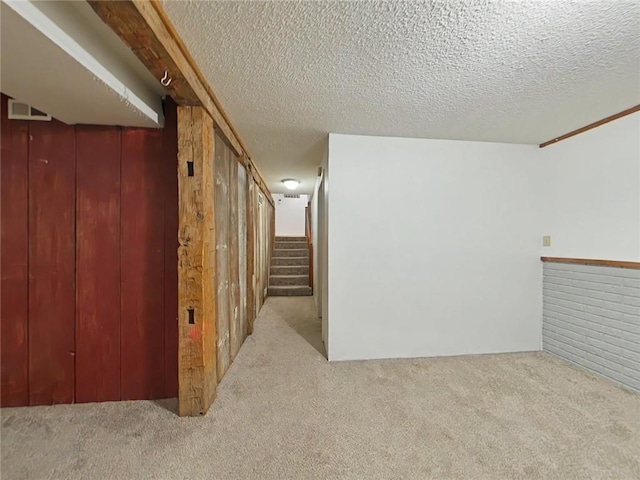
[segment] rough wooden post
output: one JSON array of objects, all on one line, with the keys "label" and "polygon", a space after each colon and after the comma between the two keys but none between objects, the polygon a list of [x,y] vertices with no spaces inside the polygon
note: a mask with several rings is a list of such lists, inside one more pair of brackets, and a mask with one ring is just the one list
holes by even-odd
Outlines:
[{"label": "rough wooden post", "polygon": [[202,107],[178,107],[178,176],[179,198],[178,295],[179,347],[179,416],[196,416],[205,414],[215,398],[217,382],[216,369],[216,301],[214,285],[215,259],[214,186],[213,182],[214,154],[214,128],[212,119]]},{"label": "rough wooden post", "polygon": [[247,161],[247,189],[246,193],[247,197],[247,207],[246,211],[247,219],[247,237],[248,241],[247,248],[247,335],[253,334],[253,328],[255,317],[255,284],[254,280],[255,258],[255,239],[254,226],[255,222],[254,189],[254,183],[253,172],[251,168],[251,164]]}]

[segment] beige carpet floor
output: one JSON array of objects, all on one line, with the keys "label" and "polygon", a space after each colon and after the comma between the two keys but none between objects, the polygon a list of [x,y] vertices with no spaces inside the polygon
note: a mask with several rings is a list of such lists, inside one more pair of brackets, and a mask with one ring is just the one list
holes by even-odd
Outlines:
[{"label": "beige carpet floor", "polygon": [[191,479],[563,479],[640,479],[640,397],[543,353],[511,354],[423,359],[328,363],[321,354],[320,322],[314,317],[311,298],[269,298],[256,324],[256,331],[247,341],[218,389],[218,399],[205,418],[178,418],[172,411],[176,400],[157,402],[146,401],[9,409],[2,409],[2,479]]}]

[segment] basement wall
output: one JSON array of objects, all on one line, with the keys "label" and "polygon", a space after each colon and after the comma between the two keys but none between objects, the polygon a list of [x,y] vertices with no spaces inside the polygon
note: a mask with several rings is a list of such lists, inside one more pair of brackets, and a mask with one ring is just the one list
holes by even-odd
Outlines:
[{"label": "basement wall", "polygon": [[[272,225],[273,207],[248,174],[245,167],[217,131],[214,148],[215,155],[214,168],[215,192],[214,205],[216,252],[215,280],[217,381],[220,382],[238,353],[243,342],[252,331],[254,321],[265,300],[268,277],[273,231]],[[248,258],[248,246],[251,234],[253,244],[252,259]]]},{"label": "basement wall", "polygon": [[[44,122],[7,119],[7,96],[2,95],[1,260],[1,406],[15,406],[161,398],[178,396],[178,175],[177,108],[171,99],[166,100],[166,127],[158,129],[82,125],[70,126],[58,121]],[[213,209],[215,245],[204,245],[214,251],[215,265],[205,272],[214,287],[216,331],[205,331],[216,345],[206,363],[216,365],[214,381],[220,382],[246,338],[265,299],[273,235],[273,205],[240,160],[217,132],[210,148],[214,153],[209,204]]]},{"label": "basement wall", "polygon": [[56,120],[50,122],[7,120],[7,97],[2,95],[1,220],[1,346],[2,406],[15,406],[175,397],[178,389],[177,258],[178,199],[176,168],[176,105],[169,99],[166,105],[167,126],[163,130],[84,125],[70,126]]},{"label": "basement wall", "polygon": [[545,262],[543,286],[543,349],[548,352],[640,393],[640,270],[636,269]]},{"label": "basement wall", "polygon": [[282,194],[273,194],[275,205],[275,214],[276,236],[305,236],[305,208],[308,202],[308,195],[300,194],[298,198],[289,198]]},{"label": "basement wall", "polygon": [[[541,150],[541,163],[547,175],[541,192],[547,205],[543,232],[552,236],[552,246],[543,249],[544,256],[631,261],[640,261],[640,113],[635,113]],[[545,262],[543,286],[543,350],[636,391],[640,391],[640,270],[597,266],[576,265]]]},{"label": "basement wall", "polygon": [[[328,284],[322,299],[329,360],[430,356],[538,350],[542,349],[542,269],[540,256],[565,256],[637,261],[640,257],[640,114],[635,114],[542,150],[535,146],[472,142],[355,136],[331,134],[325,182],[332,182],[327,225],[327,256],[321,268],[327,272]],[[552,247],[542,247],[542,235],[551,235]]]},{"label": "basement wall", "polygon": [[640,112],[627,116],[540,150],[537,156],[544,173],[544,181],[540,183],[539,188],[545,207],[545,219],[543,235],[552,235],[552,246],[543,250],[544,256],[586,258],[631,261],[640,261]]},{"label": "basement wall", "polygon": [[538,150],[533,146],[451,141],[333,135],[329,138],[330,201],[328,221],[328,309],[329,325],[328,352],[330,360],[433,356],[535,350],[540,350],[541,272],[539,254],[541,217],[536,200],[542,172],[534,160]]}]

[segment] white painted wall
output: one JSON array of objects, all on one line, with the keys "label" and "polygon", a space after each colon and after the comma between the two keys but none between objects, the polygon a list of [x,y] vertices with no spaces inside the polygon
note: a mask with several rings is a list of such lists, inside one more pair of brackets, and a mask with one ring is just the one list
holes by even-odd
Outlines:
[{"label": "white painted wall", "polygon": [[552,256],[636,261],[640,261],[640,113],[636,113],[540,150],[539,159],[544,169],[544,180],[540,186],[546,198],[547,208],[543,234],[551,235],[551,246],[543,250],[544,256]]},{"label": "white painted wall", "polygon": [[[330,134],[326,180],[331,170],[331,202],[329,206],[326,272],[323,320],[327,320],[329,360],[452,355],[541,349],[541,255],[640,261],[640,114],[634,114],[547,148],[508,144],[354,136]],[[542,247],[542,235],[552,235],[552,247]]]},{"label": "white painted wall", "polygon": [[321,302],[322,294],[321,261],[321,248],[319,240],[323,234],[319,229],[325,227],[320,221],[319,217],[321,213],[321,201],[319,197],[319,191],[322,185],[322,176],[317,176],[313,192],[309,201],[310,202],[312,226],[312,244],[314,245],[313,254],[313,277],[314,281],[313,292],[314,301],[318,317],[322,316]]},{"label": "white painted wall", "polygon": [[430,356],[534,350],[540,350],[541,320],[540,213],[536,198],[541,179],[541,170],[535,160],[538,149],[533,146],[468,142],[332,135],[329,141],[329,168],[331,172],[331,200],[329,210],[328,304],[330,360]]},{"label": "white painted wall", "polygon": [[308,195],[302,193],[299,198],[285,198],[285,194],[273,194],[275,205],[276,236],[305,236],[305,208],[308,202]]},{"label": "white painted wall", "polygon": [[320,280],[322,287],[320,302],[321,304],[322,326],[321,324],[323,343],[324,341],[328,359],[330,359],[329,354],[330,337],[329,332],[329,273],[330,269],[329,264],[329,233],[330,229],[329,218],[329,187],[330,183],[329,168],[329,152],[328,147],[322,163],[323,175],[319,190],[319,237],[320,253],[319,264],[321,265],[320,272]]}]

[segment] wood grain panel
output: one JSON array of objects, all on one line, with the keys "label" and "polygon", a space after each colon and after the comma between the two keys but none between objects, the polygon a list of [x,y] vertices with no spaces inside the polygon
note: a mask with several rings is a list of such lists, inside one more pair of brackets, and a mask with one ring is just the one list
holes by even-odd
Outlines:
[{"label": "wood grain panel", "polygon": [[117,127],[78,126],[76,130],[77,156],[76,257],[76,281],[77,285],[76,308],[76,402],[114,401],[120,399],[120,221],[120,176],[121,130]]},{"label": "wood grain panel", "polygon": [[255,230],[254,225],[255,223],[254,204],[253,200],[254,196],[254,181],[250,175],[248,179],[246,204],[247,208],[247,236],[248,240],[247,247],[247,335],[253,334],[253,327],[255,319],[255,278],[254,274],[255,262]]},{"label": "wood grain panel", "polygon": [[7,97],[2,95],[1,101],[0,212],[0,247],[1,276],[0,295],[0,330],[1,406],[20,406],[29,404],[28,381],[28,347],[27,343],[28,319],[28,129],[27,121],[7,120]]},{"label": "wood grain panel", "polygon": [[239,231],[238,220],[238,161],[236,156],[229,150],[227,150],[227,160],[229,168],[229,191],[228,195],[229,199],[229,223],[228,258],[230,289],[230,317],[229,321],[230,345],[230,352],[231,362],[236,356],[244,338],[241,331],[240,318],[240,292],[239,269],[239,239],[238,235]]},{"label": "wood grain panel", "polygon": [[122,365],[121,378],[122,400],[161,398],[165,390],[164,361],[165,329],[164,324],[165,292],[164,271],[165,266],[164,198],[162,158],[162,130],[125,129],[122,135],[121,236],[122,240],[121,253],[121,357]]},{"label": "wood grain panel", "polygon": [[224,212],[217,211],[215,200],[215,177],[214,173],[215,157],[215,144],[214,123],[207,113],[201,109],[199,118],[203,128],[199,134],[198,148],[194,148],[197,155],[202,157],[202,192],[203,214],[201,224],[203,243],[202,276],[203,320],[203,343],[204,389],[207,410],[216,397],[218,379],[217,372],[217,358],[216,347],[217,343],[216,306],[217,302],[216,287],[216,242],[215,217],[219,214],[224,215]]},{"label": "wood grain panel", "polygon": [[270,260],[273,245],[274,225],[274,210],[270,203],[266,200],[262,192],[257,189],[255,204],[257,209],[256,220],[256,244],[257,248],[256,257],[256,282],[257,286],[256,297],[256,314],[260,311],[266,299],[266,289],[268,285]]},{"label": "wood grain panel", "polygon": [[214,173],[215,183],[214,200],[215,210],[220,213],[215,216],[216,262],[216,281],[217,315],[216,319],[217,331],[217,379],[219,383],[230,366],[230,327],[231,307],[230,298],[231,294],[229,268],[229,214],[230,208],[229,195],[229,165],[227,152],[228,148],[218,133],[216,131],[215,140],[215,152]]},{"label": "wood grain panel", "polygon": [[255,224],[255,268],[254,272],[255,280],[255,309],[256,317],[262,306],[264,298],[264,289],[265,285],[263,277],[263,261],[265,240],[264,239],[264,202],[260,202],[261,194],[259,189],[255,187],[253,202],[254,206]]},{"label": "wood grain panel", "polygon": [[65,403],[74,402],[75,337],[75,128],[54,120],[50,122],[30,122],[29,171],[29,363],[30,405]]},{"label": "wood grain panel", "polygon": [[195,157],[193,107],[178,107],[178,160],[177,164],[179,204],[178,219],[179,224],[178,237],[179,244],[178,253],[178,286],[179,354],[178,361],[179,401],[179,416],[196,416],[204,411],[204,372],[202,358],[202,276],[201,271],[203,251],[202,240],[202,231],[196,219],[202,208],[202,163],[200,158]]},{"label": "wood grain panel", "polygon": [[[169,99],[166,108],[166,126],[163,130],[127,129],[105,126],[68,126],[58,122],[28,122],[6,119],[7,97],[2,96],[1,216],[2,227],[1,342],[2,406],[13,406],[175,396],[177,392],[177,188],[176,164],[177,146],[175,104]],[[124,163],[120,163],[123,144]],[[126,139],[121,143],[121,130]]]},{"label": "wood grain panel", "polygon": [[178,303],[179,325],[179,412],[181,416],[204,415],[215,398],[217,377],[215,346],[216,342],[214,277],[215,273],[215,242],[213,192],[214,144],[213,122],[202,107],[180,107],[178,111],[178,143],[179,219],[178,280],[179,290]]},{"label": "wood grain panel", "polygon": [[240,341],[240,346],[243,342],[247,335],[247,301],[248,297],[247,272],[248,267],[247,262],[247,196],[248,182],[246,170],[243,164],[239,162],[237,163],[238,189],[237,195],[238,201],[238,249],[239,295],[239,319],[238,321]]},{"label": "wood grain panel", "polygon": [[178,192],[177,159],[178,152],[177,141],[177,106],[169,97],[165,102],[165,126],[163,132],[163,169],[165,173],[165,258],[164,274],[165,326],[165,392],[164,397],[178,397],[178,254]]},{"label": "wood grain panel", "polygon": [[265,254],[264,277],[266,286],[268,286],[270,272],[271,258],[275,243],[275,209],[271,203],[267,202],[265,206],[267,211],[267,221],[266,226],[267,230],[266,235],[267,241]]}]

